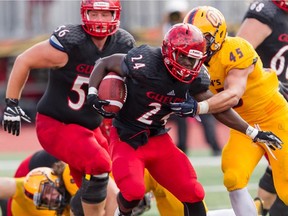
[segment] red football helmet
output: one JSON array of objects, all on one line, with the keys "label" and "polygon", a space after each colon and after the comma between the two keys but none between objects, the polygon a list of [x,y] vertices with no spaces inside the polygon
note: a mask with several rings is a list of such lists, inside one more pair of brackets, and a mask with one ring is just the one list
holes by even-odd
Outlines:
[{"label": "red football helmet", "polygon": [[280,8],[285,11],[288,12],[288,1],[284,0],[272,0],[273,3]]},{"label": "red football helmet", "polygon": [[[121,5],[119,0],[82,0],[81,3],[81,14],[83,25],[84,30],[89,34],[96,37],[105,37],[109,35],[114,34],[118,29],[120,25],[120,17]],[[89,20],[88,12],[92,10],[112,11],[113,15],[113,20],[109,21],[110,22],[99,21],[95,21]]]},{"label": "red football helmet", "polygon": [[162,48],[162,52],[164,59],[164,63],[171,74],[178,80],[185,83],[189,83],[193,81],[198,75],[201,67],[206,57],[206,41],[202,33],[196,26],[189,24],[180,23],[173,26],[166,34],[163,41]]}]

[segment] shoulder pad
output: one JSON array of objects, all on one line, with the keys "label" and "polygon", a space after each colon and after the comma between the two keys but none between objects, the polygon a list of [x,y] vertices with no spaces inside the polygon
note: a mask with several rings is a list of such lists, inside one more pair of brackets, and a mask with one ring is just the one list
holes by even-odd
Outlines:
[{"label": "shoulder pad", "polygon": [[163,64],[164,65],[162,58],[161,52],[160,48],[150,47],[152,46],[146,45],[141,45],[141,46],[131,49],[128,53],[125,58],[125,63],[126,63],[128,67],[130,72],[133,71],[137,71],[137,73],[141,72],[141,71],[145,72],[146,71],[155,71],[155,68],[159,68],[159,65]]},{"label": "shoulder pad", "polygon": [[115,33],[116,37],[114,38],[116,38],[116,42],[122,44],[124,44],[130,47],[135,47],[135,45],[136,43],[134,38],[130,33],[123,29],[119,28],[117,32]]},{"label": "shoulder pad", "polygon": [[230,37],[228,36],[224,42],[218,56],[217,61],[221,61],[221,64],[226,66],[226,70],[228,71],[232,69],[233,68],[240,68],[238,69],[246,68],[255,63],[255,59],[257,59],[258,55],[255,50],[249,42],[242,38],[238,37]]},{"label": "shoulder pad", "polygon": [[53,33],[50,38],[50,44],[57,49],[61,50],[62,51],[68,52],[76,45],[82,44],[87,38],[87,34],[83,30],[81,25],[62,25],[57,28]]}]

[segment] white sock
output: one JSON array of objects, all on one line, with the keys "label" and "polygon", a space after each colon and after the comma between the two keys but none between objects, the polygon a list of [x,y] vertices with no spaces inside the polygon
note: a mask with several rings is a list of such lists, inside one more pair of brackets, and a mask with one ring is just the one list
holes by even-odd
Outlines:
[{"label": "white sock", "polygon": [[236,216],[257,216],[257,211],[253,200],[248,191],[246,187],[245,188],[229,192],[230,200],[231,204]]}]

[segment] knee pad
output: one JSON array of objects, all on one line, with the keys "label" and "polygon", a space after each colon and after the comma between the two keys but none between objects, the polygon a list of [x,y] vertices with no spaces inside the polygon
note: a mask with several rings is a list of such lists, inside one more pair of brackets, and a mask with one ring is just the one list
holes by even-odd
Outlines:
[{"label": "knee pad", "polygon": [[105,174],[90,176],[92,175],[87,175],[84,177],[83,178],[82,182],[81,191],[82,201],[86,203],[94,204],[95,203],[99,203],[105,200],[107,196],[107,188],[109,177],[108,173],[103,173]]},{"label": "knee pad", "polygon": [[227,170],[224,174],[224,184],[228,191],[234,190],[237,185],[238,181],[238,178],[235,172],[230,170],[228,172]]},{"label": "knee pad", "polygon": [[81,197],[80,190],[78,190],[74,196],[74,197],[71,198],[70,203],[71,211],[73,212],[74,216],[84,216],[84,213],[81,201]]},{"label": "knee pad", "polygon": [[265,171],[265,172],[261,178],[259,182],[259,187],[271,193],[272,193],[276,194],[276,190],[274,186],[273,180],[272,173],[271,169],[268,166]]}]

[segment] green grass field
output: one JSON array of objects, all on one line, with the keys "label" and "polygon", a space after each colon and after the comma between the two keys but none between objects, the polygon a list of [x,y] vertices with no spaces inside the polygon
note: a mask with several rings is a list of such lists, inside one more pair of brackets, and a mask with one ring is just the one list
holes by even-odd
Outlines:
[{"label": "green grass field", "polygon": [[[210,210],[226,208],[231,208],[228,194],[225,188],[222,183],[222,174],[220,166],[220,157],[210,157],[208,151],[193,151],[189,156],[198,174],[199,180],[204,186],[206,192],[206,196],[205,200],[207,205]],[[12,176],[17,166],[22,159],[29,155],[29,153],[20,153],[16,154],[0,154],[0,176]],[[255,196],[259,178],[260,178],[264,171],[266,167],[267,163],[263,158],[256,168],[252,176],[248,187],[250,192],[253,197]],[[156,204],[154,199],[152,199],[152,208],[147,212],[142,215],[147,216],[158,216],[159,214],[155,206]]]}]

